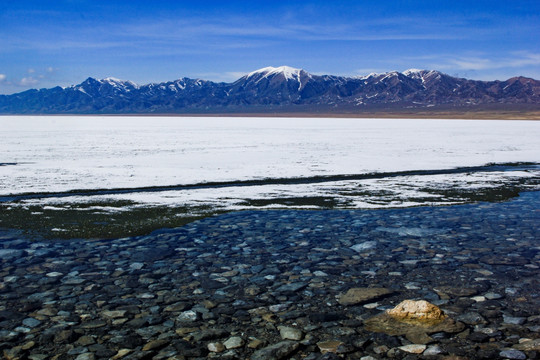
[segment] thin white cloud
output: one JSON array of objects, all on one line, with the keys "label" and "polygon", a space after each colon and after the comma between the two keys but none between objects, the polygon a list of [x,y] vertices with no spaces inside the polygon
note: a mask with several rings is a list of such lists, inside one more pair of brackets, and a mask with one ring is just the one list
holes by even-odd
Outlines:
[{"label": "thin white cloud", "polygon": [[255,69],[244,72],[223,72],[225,73],[212,72],[200,73],[194,74],[194,77],[212,81],[217,82],[233,82],[237,80]]},{"label": "thin white cloud", "polygon": [[508,68],[518,68],[526,66],[531,66],[540,65],[540,54],[520,52],[512,53],[513,56],[501,58],[493,60],[488,58],[474,57],[468,58],[464,57],[455,59],[451,59],[449,65],[454,65],[457,69],[466,70],[486,70]]},{"label": "thin white cloud", "polygon": [[4,74],[0,74],[0,82],[2,82],[6,80],[7,76]]},{"label": "thin white cloud", "polygon": [[19,83],[22,86],[33,86],[38,84],[39,82],[40,81],[32,77],[24,77],[24,79],[23,77]]},{"label": "thin white cloud", "polygon": [[513,52],[503,57],[498,57],[488,54],[466,54],[462,55],[446,54],[434,54],[427,56],[410,57],[401,59],[402,62],[415,63],[420,67],[423,63],[426,68],[439,70],[468,71],[483,71],[505,69],[515,69],[534,66],[540,66],[540,53],[533,53],[526,51],[520,51],[518,52]]}]

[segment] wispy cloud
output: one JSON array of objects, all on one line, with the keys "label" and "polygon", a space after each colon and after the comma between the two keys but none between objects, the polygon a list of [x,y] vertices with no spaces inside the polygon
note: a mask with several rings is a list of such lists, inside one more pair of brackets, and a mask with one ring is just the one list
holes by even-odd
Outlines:
[{"label": "wispy cloud", "polygon": [[39,80],[33,77],[25,77],[20,80],[19,85],[22,86],[26,87],[29,86],[34,86],[38,84],[39,84]]},{"label": "wispy cloud", "polygon": [[226,16],[190,17],[173,17],[157,20],[153,18],[98,23],[81,21],[75,28],[71,23],[58,22],[49,24],[46,28],[21,23],[19,30],[0,33],[4,40],[3,51],[17,49],[28,49],[48,51],[116,49],[139,49],[144,48],[148,50],[168,48],[170,52],[177,52],[179,47],[232,49],[232,48],[264,46],[266,41],[285,43],[295,41],[381,41],[462,39],[469,31],[459,31],[459,27],[452,27],[451,32],[447,25],[427,23],[425,19],[410,17],[382,19],[366,19],[352,23],[329,22],[324,24],[315,23],[298,17],[287,21],[269,21],[268,17],[243,17],[230,15]]},{"label": "wispy cloud", "polygon": [[7,76],[4,74],[0,74],[0,82],[4,82],[6,80]]},{"label": "wispy cloud", "polygon": [[232,82],[237,80],[255,69],[251,69],[248,71],[232,71],[220,73],[218,72],[210,72],[198,73],[194,74],[195,77],[207,80],[211,80],[217,82]]},{"label": "wispy cloud", "polygon": [[525,52],[514,52],[508,56],[500,58],[486,57],[474,56],[470,57],[462,56],[464,57],[449,58],[447,64],[441,64],[440,67],[445,68],[455,68],[461,70],[485,70],[507,68],[518,68],[531,65],[536,66],[540,65],[540,54]]},{"label": "wispy cloud", "polygon": [[402,57],[401,62],[413,62],[425,64],[426,68],[442,70],[455,70],[478,71],[504,69],[516,69],[526,67],[531,67],[540,66],[540,53],[535,53],[527,51],[515,51],[504,55],[489,53],[474,53],[454,54],[442,53],[417,56]]}]

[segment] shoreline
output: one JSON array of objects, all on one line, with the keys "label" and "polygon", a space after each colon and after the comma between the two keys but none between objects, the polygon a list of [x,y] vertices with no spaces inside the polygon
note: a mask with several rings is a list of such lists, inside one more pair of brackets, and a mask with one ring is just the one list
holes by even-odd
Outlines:
[{"label": "shoreline", "polygon": [[514,121],[540,121],[540,112],[536,113],[516,114],[496,114],[492,113],[480,114],[461,113],[451,114],[422,114],[400,113],[393,114],[375,113],[362,114],[334,113],[232,113],[228,114],[218,113],[211,113],[205,114],[195,113],[177,114],[173,113],[153,114],[0,114],[0,117],[48,117],[53,116],[70,117],[74,116],[79,117],[144,117],[152,118],[152,117],[185,118],[226,118],[230,117],[241,118],[312,118],[345,119],[376,119],[431,120],[491,120]]},{"label": "shoreline", "polygon": [[40,117],[57,116],[68,117],[72,116],[91,117],[176,117],[180,118],[191,117],[207,117],[224,118],[229,117],[252,118],[337,118],[364,119],[420,119],[443,120],[499,120],[536,121],[540,120],[540,110],[526,111],[469,111],[465,110],[461,111],[442,111],[434,110],[432,111],[376,111],[354,112],[297,112],[293,111],[289,112],[223,112],[161,113],[91,113],[81,114],[77,113],[39,114],[0,114],[0,117],[6,117],[33,116]]}]

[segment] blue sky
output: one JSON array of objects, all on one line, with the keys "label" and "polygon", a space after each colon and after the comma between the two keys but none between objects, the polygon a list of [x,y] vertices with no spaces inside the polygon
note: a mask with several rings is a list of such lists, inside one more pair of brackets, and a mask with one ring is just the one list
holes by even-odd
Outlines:
[{"label": "blue sky", "polygon": [[373,1],[180,1],[16,0],[0,0],[0,94],[13,93],[27,89],[78,84],[88,77],[104,78],[110,76],[143,84],[187,77],[230,82],[246,73],[262,67],[287,65],[305,69],[313,74],[364,75],[372,72],[401,71],[411,68],[436,69],[452,75],[483,80],[506,79],[519,74],[540,79],[540,1],[534,0]]}]

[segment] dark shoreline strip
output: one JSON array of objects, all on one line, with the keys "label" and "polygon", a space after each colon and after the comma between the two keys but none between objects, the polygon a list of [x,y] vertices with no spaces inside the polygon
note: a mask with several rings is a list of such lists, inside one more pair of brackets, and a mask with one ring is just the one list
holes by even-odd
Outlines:
[{"label": "dark shoreline strip", "polygon": [[435,175],[456,174],[476,172],[518,171],[529,170],[535,170],[540,168],[540,163],[527,162],[488,164],[482,166],[464,167],[448,169],[428,170],[415,170],[392,172],[377,172],[361,174],[323,175],[309,177],[287,178],[268,178],[264,179],[198,183],[194,184],[159,186],[154,186],[134,188],[103,189],[73,190],[65,192],[35,193],[26,193],[11,195],[0,196],[0,203],[32,199],[47,198],[59,198],[75,196],[86,196],[109,195],[135,193],[201,189],[220,188],[250,186],[275,185],[292,185],[307,184],[342,181],[378,179],[399,177],[404,176],[418,176]]}]

